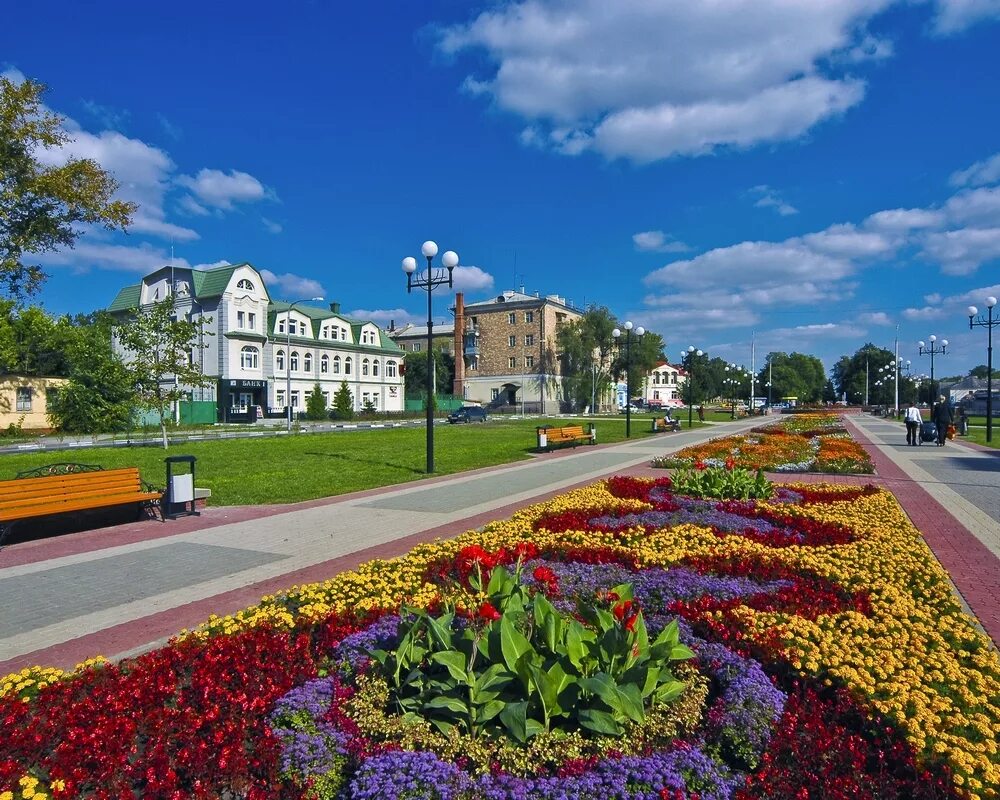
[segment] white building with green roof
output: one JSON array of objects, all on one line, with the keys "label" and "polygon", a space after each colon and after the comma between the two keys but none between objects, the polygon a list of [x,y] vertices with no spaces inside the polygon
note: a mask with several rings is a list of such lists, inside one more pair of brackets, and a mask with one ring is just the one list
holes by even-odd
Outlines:
[{"label": "white building with green roof", "polygon": [[347,382],[357,411],[370,404],[380,411],[401,411],[404,407],[403,351],[373,322],[345,317],[335,302],[324,308],[309,304],[272,300],[260,272],[249,262],[203,270],[166,266],[145,276],[138,284],[122,288],[107,310],[120,319],[146,305],[173,295],[178,313],[194,321],[205,319],[206,336],[201,349],[195,348],[192,355],[206,375],[217,377],[216,389],[205,398],[198,389],[193,392],[194,399],[214,400],[219,421],[233,421],[262,416],[283,416],[289,402],[294,412],[304,410],[307,396],[318,382],[329,406],[343,381]]}]

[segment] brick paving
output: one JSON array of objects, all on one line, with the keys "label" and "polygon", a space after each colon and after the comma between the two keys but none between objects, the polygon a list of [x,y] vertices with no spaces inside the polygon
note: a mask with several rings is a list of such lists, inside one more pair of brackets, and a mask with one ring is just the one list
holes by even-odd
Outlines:
[{"label": "brick paving", "polygon": [[[650,458],[699,441],[752,427],[761,420],[747,420],[627,443],[551,453],[526,462],[292,505],[205,509],[202,517],[185,517],[169,523],[148,521],[13,545],[0,552],[0,607],[26,600],[4,592],[36,575],[80,564],[99,576],[93,562],[179,542],[241,549],[270,556],[248,558],[251,563],[220,580],[164,587],[173,590],[136,598],[129,574],[120,585],[120,606],[81,617],[68,611],[65,601],[46,616],[44,609],[19,621],[22,626],[37,626],[0,641],[0,675],[33,663],[67,667],[98,653],[119,657],[153,647],[181,629],[193,627],[212,614],[228,614],[255,603],[261,596],[299,584],[322,580],[372,559],[399,556],[419,543],[454,535],[509,515],[519,508],[615,473],[663,475],[647,466]],[[1000,547],[990,547],[1000,528],[993,530],[971,511],[957,518],[906,471],[912,464],[886,454],[876,428],[864,417],[847,423],[874,460],[879,476],[815,476],[782,474],[771,476],[778,481],[874,482],[890,487],[953,579],[959,591],[995,642],[1000,641]],[[467,491],[477,504],[456,504],[453,497]]]}]

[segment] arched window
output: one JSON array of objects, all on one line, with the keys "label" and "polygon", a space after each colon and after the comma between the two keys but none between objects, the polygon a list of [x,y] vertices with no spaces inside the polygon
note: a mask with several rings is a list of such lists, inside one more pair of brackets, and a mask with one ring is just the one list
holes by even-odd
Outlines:
[{"label": "arched window", "polygon": [[379,362],[376,360],[372,360],[372,375],[377,377],[379,374]]},{"label": "arched window", "polygon": [[307,352],[304,356],[304,370],[307,374],[312,372],[312,354]]},{"label": "arched window", "polygon": [[241,351],[241,367],[244,369],[252,369],[254,370],[259,368],[259,352],[258,348],[251,346],[244,346]]},{"label": "arched window", "polygon": [[397,365],[395,361],[390,360],[386,362],[386,377],[394,378],[397,377]]},{"label": "arched window", "polygon": [[276,370],[280,371],[284,371],[285,367],[285,352],[282,350],[278,350],[276,353]]},{"label": "arched window", "polygon": [[345,360],[345,365],[344,372],[346,376],[352,374],[352,360],[349,356]]},{"label": "arched window", "polygon": [[320,363],[320,370],[321,374],[327,374],[329,371],[329,356],[325,354],[321,356]]},{"label": "arched window", "polygon": [[298,351],[291,351],[290,358],[290,370],[296,373],[299,369],[299,355]]},{"label": "arched window", "polygon": [[341,360],[339,356],[335,355],[332,360],[332,370],[333,374],[340,374],[341,368]]},{"label": "arched window", "polygon": [[370,371],[370,364],[369,359],[365,358],[362,362],[361,367],[361,374],[364,376],[368,376]]},{"label": "arched window", "polygon": [[249,280],[245,279],[241,279],[237,284],[237,288],[252,291],[254,290],[254,285]]}]

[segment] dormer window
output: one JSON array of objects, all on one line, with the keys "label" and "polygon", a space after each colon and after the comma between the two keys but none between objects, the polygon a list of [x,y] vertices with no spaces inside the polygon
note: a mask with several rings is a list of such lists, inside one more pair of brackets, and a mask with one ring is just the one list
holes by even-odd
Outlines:
[{"label": "dormer window", "polygon": [[237,284],[237,288],[249,291],[254,291],[254,286],[252,282],[246,279],[240,279]]}]

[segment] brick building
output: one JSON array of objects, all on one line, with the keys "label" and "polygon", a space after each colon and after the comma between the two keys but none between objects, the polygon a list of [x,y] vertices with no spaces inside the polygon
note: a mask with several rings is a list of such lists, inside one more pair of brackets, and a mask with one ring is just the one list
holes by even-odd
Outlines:
[{"label": "brick building", "polygon": [[562,366],[556,338],[560,326],[581,318],[582,313],[558,295],[539,296],[506,290],[495,298],[465,305],[462,293],[456,295],[455,316],[455,345],[462,358],[457,358],[454,394],[467,400],[495,407],[507,406],[533,413],[554,413],[563,409]]}]

